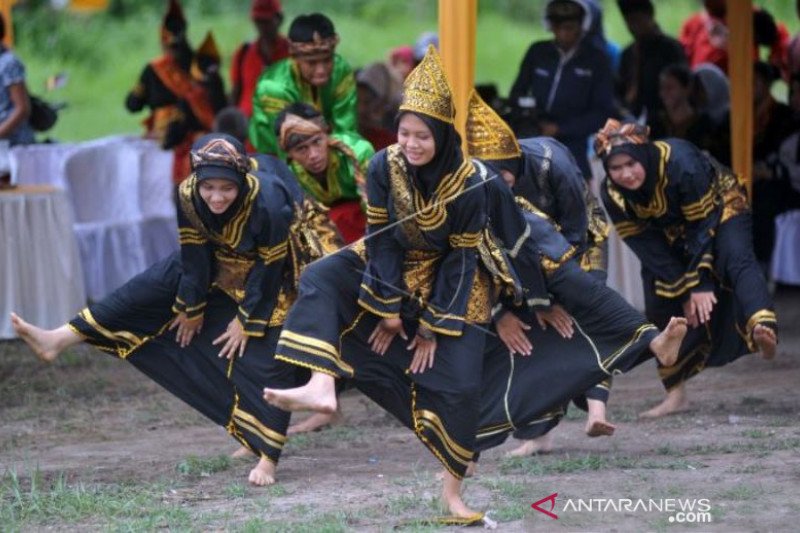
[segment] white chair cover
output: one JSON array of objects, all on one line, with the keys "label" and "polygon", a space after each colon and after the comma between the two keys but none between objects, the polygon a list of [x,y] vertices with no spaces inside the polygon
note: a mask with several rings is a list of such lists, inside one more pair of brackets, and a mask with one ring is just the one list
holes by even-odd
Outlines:
[{"label": "white chair cover", "polygon": [[174,186],[172,182],[172,171],[174,156],[172,151],[163,150],[153,141],[141,140],[135,144],[140,153],[139,205],[141,210],[143,231],[143,243],[146,262],[150,265],[179,249],[176,212],[174,200]]},{"label": "white chair cover", "polygon": [[144,251],[141,223],[143,219],[139,203],[139,182],[141,166],[141,153],[137,148],[119,143],[97,143],[82,146],[70,155],[65,165],[68,184],[76,219],[74,227],[83,267],[87,296],[92,300],[99,300],[148,266]]},{"label": "white chair cover", "polygon": [[800,285],[800,210],[793,210],[777,216],[775,221],[776,229],[776,238],[771,263],[771,276],[774,281],[794,285]]},{"label": "white chair cover", "polygon": [[14,146],[11,150],[11,171],[18,185],[48,184],[60,189],[67,189],[64,165],[69,154],[76,149],[77,145],[73,144],[34,144]]}]

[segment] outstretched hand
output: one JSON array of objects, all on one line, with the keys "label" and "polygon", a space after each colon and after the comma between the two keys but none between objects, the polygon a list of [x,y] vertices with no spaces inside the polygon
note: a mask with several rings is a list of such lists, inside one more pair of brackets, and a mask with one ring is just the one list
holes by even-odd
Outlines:
[{"label": "outstretched hand", "polygon": [[507,347],[511,355],[519,354],[526,356],[531,355],[533,346],[525,331],[531,330],[531,326],[521,320],[513,313],[509,311],[504,313],[500,318],[495,321],[496,329],[500,338]]},{"label": "outstretched hand", "polygon": [[368,339],[371,349],[379,355],[384,355],[388,349],[395,336],[399,334],[402,339],[407,340],[407,336],[403,328],[402,320],[399,318],[383,318],[375,328]]},{"label": "outstretched hand", "polygon": [[684,315],[687,319],[689,326],[696,327],[701,324],[704,324],[710,320],[713,308],[717,301],[713,291],[702,291],[698,292],[692,292],[689,298],[683,304]]},{"label": "outstretched hand", "polygon": [[194,336],[202,330],[203,320],[203,314],[190,320],[185,312],[180,312],[170,325],[168,330],[175,330],[177,327],[176,338],[176,342],[183,348],[189,345]]},{"label": "outstretched hand", "polygon": [[544,331],[548,325],[552,326],[563,338],[568,339],[572,337],[574,332],[573,319],[560,305],[554,304],[549,309],[542,311],[536,311],[537,322]]},{"label": "outstretched hand", "polygon": [[243,356],[246,346],[248,338],[241,323],[238,318],[234,318],[229,324],[225,332],[214,340],[212,344],[215,346],[224,342],[224,344],[219,354],[220,358],[232,359],[236,355]]}]

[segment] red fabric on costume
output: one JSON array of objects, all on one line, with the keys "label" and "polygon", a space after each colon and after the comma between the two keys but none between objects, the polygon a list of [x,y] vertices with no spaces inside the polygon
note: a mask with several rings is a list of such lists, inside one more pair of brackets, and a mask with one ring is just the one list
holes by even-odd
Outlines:
[{"label": "red fabric on costume", "polygon": [[257,82],[264,68],[289,56],[289,40],[278,34],[274,47],[272,56],[269,63],[265,63],[259,51],[258,41],[249,42],[242,58],[241,56],[245,45],[239,47],[232,58],[230,74],[232,86],[241,83],[241,92],[237,106],[249,119],[252,115],[253,98]]},{"label": "red fabric on costume", "polygon": [[365,233],[367,221],[366,216],[362,209],[360,200],[353,200],[339,203],[329,208],[329,218],[336,226],[346,244],[349,244],[363,237]]}]

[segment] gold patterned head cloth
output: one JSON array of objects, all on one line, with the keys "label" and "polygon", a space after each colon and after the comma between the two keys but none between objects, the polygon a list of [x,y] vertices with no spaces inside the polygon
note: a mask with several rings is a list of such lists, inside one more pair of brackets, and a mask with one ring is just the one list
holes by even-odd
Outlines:
[{"label": "gold patterned head cloth", "polygon": [[399,110],[420,113],[440,120],[450,124],[454,123],[455,111],[452,94],[439,54],[434,46],[430,44],[425,56],[418,66],[409,74],[404,83],[403,97]]},{"label": "gold patterned head cloth", "polygon": [[284,120],[281,125],[279,133],[279,142],[281,149],[287,152],[304,141],[315,135],[328,132],[323,120],[320,116],[321,120],[307,119],[291,113],[287,113]]},{"label": "gold patterned head cloth", "polygon": [[516,158],[521,156],[521,149],[512,130],[500,116],[483,100],[473,88],[469,100],[466,127],[466,135],[469,154],[473,157],[485,160],[499,160]]},{"label": "gold patterned head cloth", "polygon": [[203,136],[194,142],[190,152],[191,167],[196,176],[198,181],[214,178],[227,179],[241,184],[244,180],[244,176],[250,169],[250,161],[241,142],[226,134],[212,133]]},{"label": "gold patterned head cloth", "polygon": [[649,142],[649,127],[643,125],[632,123],[621,124],[617,119],[608,119],[605,125],[596,135],[594,146],[596,154],[601,158],[608,156],[613,148],[622,144],[644,144]]}]

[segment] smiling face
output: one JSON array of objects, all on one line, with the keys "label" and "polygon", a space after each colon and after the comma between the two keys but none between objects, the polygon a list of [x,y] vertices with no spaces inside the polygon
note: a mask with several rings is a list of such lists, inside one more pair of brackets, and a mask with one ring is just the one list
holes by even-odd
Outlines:
[{"label": "smiling face", "polygon": [[324,133],[319,133],[312,136],[308,139],[292,148],[288,152],[289,157],[298,163],[309,172],[313,174],[321,174],[327,169],[329,160],[328,141],[328,135]]},{"label": "smiling face", "polygon": [[398,127],[398,141],[403,153],[411,165],[418,166],[422,166],[428,163],[434,158],[436,151],[435,141],[432,132],[422,119],[411,113],[405,113],[400,119]]},{"label": "smiling face", "polygon": [[213,178],[209,178],[201,181],[198,186],[199,194],[208,207],[211,212],[216,215],[224,214],[236,199],[239,191],[238,186],[233,182],[227,179]]},{"label": "smiling face", "polygon": [[642,186],[645,180],[646,173],[643,165],[627,154],[621,153],[610,156],[607,162],[607,171],[610,178],[615,184],[629,190],[637,190]]}]

